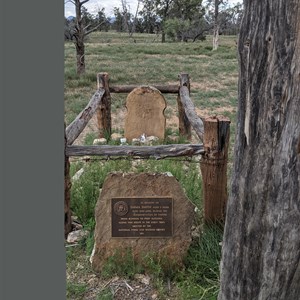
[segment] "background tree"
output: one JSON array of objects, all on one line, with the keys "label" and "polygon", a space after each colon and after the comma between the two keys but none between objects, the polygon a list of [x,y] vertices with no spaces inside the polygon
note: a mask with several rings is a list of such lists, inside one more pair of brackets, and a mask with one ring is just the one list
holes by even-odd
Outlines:
[{"label": "background tree", "polygon": [[103,30],[107,32],[110,28],[110,18],[106,17],[105,10],[105,8],[99,8],[96,17],[96,23],[101,25],[99,28],[98,26],[98,30]]},{"label": "background tree", "polygon": [[[213,22],[213,50],[217,50],[219,45],[219,41],[220,21],[220,12],[226,9],[228,4],[226,0],[208,0],[207,3],[207,10],[208,16],[212,15],[213,17],[212,24]],[[221,7],[222,5],[222,9]]]},{"label": "background tree", "polygon": [[129,32],[130,13],[130,10],[127,4],[127,1],[125,0],[121,0],[122,9],[122,13],[123,27],[127,33],[128,32]]},{"label": "background tree", "polygon": [[141,16],[142,20],[143,27],[144,32],[154,34],[152,33],[156,33],[157,28],[160,22],[159,22],[157,13],[156,12],[156,8],[155,4],[156,4],[154,0],[145,0],[141,3],[143,3],[143,7],[139,14]]},{"label": "background tree", "polygon": [[130,36],[131,38],[133,34],[136,30],[136,28],[138,21],[138,14],[141,1],[142,2],[141,0],[137,0],[138,2],[137,1],[137,6],[135,14],[132,22],[132,26],[130,32]]},{"label": "background tree", "polygon": [[[171,7],[169,15],[172,17],[172,21],[174,25],[177,25],[176,34],[178,41],[187,41],[191,38],[195,38],[193,33],[194,29],[198,27],[200,23],[198,22],[203,18],[205,11],[202,5],[202,1],[196,0],[174,0]],[[166,24],[167,27],[170,24]]]},{"label": "background tree", "polygon": [[69,40],[70,41],[72,40],[74,36],[73,37],[75,30],[74,32],[75,24],[75,18],[71,18],[72,17],[68,18],[65,18],[64,33],[65,40]]},{"label": "background tree", "polygon": [[299,82],[300,66],[300,2],[296,0],[244,0],[244,17],[243,17],[238,44],[239,60],[239,92],[237,129],[231,191],[228,204],[222,252],[221,273],[221,285],[218,300],[268,299],[285,300],[299,299],[300,291],[300,125],[300,86]]},{"label": "background tree", "polygon": [[120,10],[120,8],[116,7],[114,7],[114,15],[115,19],[113,25],[112,24],[113,29],[117,31],[117,32],[121,32],[125,31],[125,29],[123,25],[123,19],[122,14]]},{"label": "background tree", "polygon": [[240,27],[243,14],[243,6],[241,3],[237,3],[237,4],[231,7],[229,7],[223,10],[219,15],[220,34],[233,35],[237,35]]},{"label": "background tree", "polygon": [[161,32],[162,36],[161,41],[163,44],[166,40],[166,34],[164,29],[164,25],[168,18],[169,18],[169,14],[173,0],[155,0],[155,2],[156,12],[159,17],[161,21],[160,23],[161,27]]},{"label": "background tree", "polygon": [[72,2],[75,6],[76,17],[74,21],[74,28],[72,29],[72,33],[71,40],[74,40],[76,51],[77,70],[77,74],[80,75],[85,73],[85,48],[84,41],[86,36],[92,32],[94,32],[98,27],[102,25],[102,23],[92,26],[94,21],[92,17],[88,12],[82,5],[86,3],[90,0],[82,0],[84,1],[76,0],[68,0],[67,2]]}]

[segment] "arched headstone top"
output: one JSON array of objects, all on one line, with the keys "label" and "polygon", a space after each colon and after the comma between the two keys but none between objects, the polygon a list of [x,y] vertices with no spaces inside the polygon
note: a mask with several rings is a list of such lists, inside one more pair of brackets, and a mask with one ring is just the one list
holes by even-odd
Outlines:
[{"label": "arched headstone top", "polygon": [[166,119],[164,115],[164,111],[166,108],[167,104],[165,99],[159,90],[153,87],[149,86],[140,86],[142,87],[135,88],[132,92],[128,94],[126,102],[127,114],[125,121],[125,130],[124,134],[127,140],[131,141],[134,138],[139,138],[143,133],[147,136],[155,136],[160,139],[164,139],[165,137]]}]

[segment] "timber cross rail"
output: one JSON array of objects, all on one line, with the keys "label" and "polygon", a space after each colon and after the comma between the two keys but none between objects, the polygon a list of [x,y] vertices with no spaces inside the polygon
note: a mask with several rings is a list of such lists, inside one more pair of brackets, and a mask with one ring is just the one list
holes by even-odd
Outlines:
[{"label": "timber cross rail", "polygon": [[92,97],[87,105],[78,115],[75,119],[65,130],[65,236],[71,231],[70,191],[71,183],[69,171],[70,165],[69,156],[126,156],[162,159],[169,157],[190,156],[201,155],[200,168],[202,176],[203,184],[204,218],[207,221],[224,220],[227,197],[227,165],[230,125],[230,121],[227,117],[219,116],[209,117],[202,120],[196,113],[194,105],[190,97],[190,86],[189,75],[185,73],[179,74],[179,85],[171,85],[165,86],[153,85],[162,93],[166,93],[177,94],[177,98],[179,125],[179,135],[191,140],[191,129],[193,128],[197,136],[202,142],[202,144],[179,144],[152,146],[110,146],[106,145],[92,146],[72,146],[73,143],[83,130],[93,115],[97,112],[97,118],[99,133],[99,137],[104,137],[105,133],[111,134],[111,98],[110,93],[128,93],[141,85],[110,86],[108,73],[97,73],[97,90]]}]

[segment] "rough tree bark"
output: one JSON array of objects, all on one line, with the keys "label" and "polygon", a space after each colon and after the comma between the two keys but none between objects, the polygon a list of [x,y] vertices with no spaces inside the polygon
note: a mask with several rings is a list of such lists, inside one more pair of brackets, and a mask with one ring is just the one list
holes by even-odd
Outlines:
[{"label": "rough tree bark", "polygon": [[292,300],[299,299],[300,289],[300,136],[300,2],[296,0],[244,0],[245,11],[242,23],[238,45],[240,70],[239,79],[239,101],[234,163],[231,187],[231,194],[228,202],[221,263],[221,285],[218,300]]},{"label": "rough tree bark", "polygon": [[[64,231],[65,237],[66,239],[69,233],[70,233],[72,229],[71,210],[70,206],[71,196],[71,189],[70,168],[70,163],[69,158],[65,153],[64,158]],[[66,130],[65,132],[65,151],[66,152],[67,141],[66,134]],[[63,127],[66,127],[65,123]]]}]

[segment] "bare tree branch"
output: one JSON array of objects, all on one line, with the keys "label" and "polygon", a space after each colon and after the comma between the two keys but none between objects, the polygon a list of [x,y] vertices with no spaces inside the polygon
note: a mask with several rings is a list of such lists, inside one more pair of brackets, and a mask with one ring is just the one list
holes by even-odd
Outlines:
[{"label": "bare tree branch", "polygon": [[85,36],[93,32],[98,29],[101,25],[105,23],[104,21],[100,23],[97,25],[97,26],[90,30],[84,33]]},{"label": "bare tree branch", "polygon": [[83,28],[84,31],[89,27],[91,26],[90,22],[86,27]]},{"label": "bare tree branch", "polygon": [[84,0],[80,2],[79,0],[79,5],[80,7],[85,3],[89,1],[90,0]]}]

